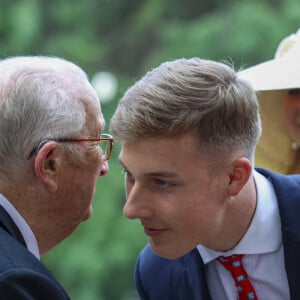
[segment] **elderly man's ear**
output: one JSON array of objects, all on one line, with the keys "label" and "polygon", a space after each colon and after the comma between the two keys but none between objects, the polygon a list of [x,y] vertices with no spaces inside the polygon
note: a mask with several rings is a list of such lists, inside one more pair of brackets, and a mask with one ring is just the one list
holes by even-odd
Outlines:
[{"label": "elderly man's ear", "polygon": [[35,161],[35,173],[37,177],[40,181],[45,187],[47,189],[51,192],[55,192],[57,190],[58,182],[57,183],[58,177],[58,172],[61,167],[61,152],[57,151],[57,143],[55,142],[49,141],[41,148],[36,156]]}]

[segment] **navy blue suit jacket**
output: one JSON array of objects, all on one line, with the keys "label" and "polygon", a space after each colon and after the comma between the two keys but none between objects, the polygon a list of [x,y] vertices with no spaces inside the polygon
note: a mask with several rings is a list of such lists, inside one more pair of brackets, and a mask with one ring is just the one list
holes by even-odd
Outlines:
[{"label": "navy blue suit jacket", "polygon": [[[196,248],[181,258],[173,260],[164,259],[154,254],[148,244],[139,255],[135,269],[135,285],[142,300],[211,300],[207,285],[203,267],[204,267],[200,254]],[[300,300],[300,175],[281,175],[262,169],[257,169],[261,174],[270,179],[274,187],[278,201],[281,220],[285,265],[291,297],[292,300]]]},{"label": "navy blue suit jacket", "polygon": [[3,208],[4,207],[0,206],[0,300],[21,300],[25,299],[36,300],[65,300],[69,299],[67,294],[43,264],[25,247],[25,243],[18,229],[12,220]]}]

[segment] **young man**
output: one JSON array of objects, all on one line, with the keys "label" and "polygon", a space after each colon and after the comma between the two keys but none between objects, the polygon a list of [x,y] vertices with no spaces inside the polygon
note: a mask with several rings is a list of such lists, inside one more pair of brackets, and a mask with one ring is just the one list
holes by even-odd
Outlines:
[{"label": "young man", "polygon": [[[125,171],[127,201],[124,207],[124,215],[131,219],[138,218],[150,242],[141,253],[136,264],[135,275],[136,286],[141,299],[198,300],[243,299],[300,299],[300,254],[299,250],[300,177],[279,175],[266,170],[255,170],[253,156],[261,131],[261,125],[257,101],[254,90],[227,65],[197,58],[169,61],[149,72],[129,89],[121,100],[111,121],[111,131],[122,144],[119,160]],[[232,265],[236,270],[227,271]]]},{"label": "young man", "polygon": [[[65,291],[40,261],[40,256],[46,253],[71,234],[79,224],[89,218],[92,213],[92,203],[97,179],[108,172],[107,162],[112,146],[112,137],[101,134],[104,127],[104,120],[97,95],[88,81],[86,74],[76,65],[63,59],[51,57],[10,57],[0,61],[0,230],[0,299],[69,299]],[[107,144],[107,148],[100,149],[99,142]]]}]

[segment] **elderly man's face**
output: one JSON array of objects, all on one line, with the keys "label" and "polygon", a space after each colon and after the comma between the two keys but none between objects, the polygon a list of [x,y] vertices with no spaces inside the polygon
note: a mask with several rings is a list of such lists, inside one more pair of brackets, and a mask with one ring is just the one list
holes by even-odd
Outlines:
[{"label": "elderly man's face", "polygon": [[289,135],[290,135],[291,139],[298,144],[300,144],[300,89],[293,89],[288,91],[287,91],[285,99],[284,108],[284,116]]},{"label": "elderly man's face", "polygon": [[[108,171],[108,164],[106,160],[104,162],[98,142],[85,142],[79,144],[83,149],[84,163],[77,164],[68,157],[65,158],[63,162],[63,171],[60,180],[60,198],[55,205],[55,212],[60,223],[60,228],[66,235],[70,233],[83,221],[89,218],[92,213],[92,200],[94,196],[97,179],[101,176],[105,175]],[[86,101],[87,122],[86,127],[79,138],[99,138],[104,128],[104,120],[100,108],[99,102],[96,98],[93,100]]]}]

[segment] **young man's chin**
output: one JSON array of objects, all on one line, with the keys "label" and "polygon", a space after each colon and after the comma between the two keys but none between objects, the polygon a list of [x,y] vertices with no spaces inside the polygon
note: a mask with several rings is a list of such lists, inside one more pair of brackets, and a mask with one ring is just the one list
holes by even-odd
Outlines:
[{"label": "young man's chin", "polygon": [[168,259],[177,259],[185,255],[190,252],[193,248],[179,248],[181,249],[168,248],[158,247],[154,245],[150,242],[150,245],[153,252],[157,255],[163,258]]}]

